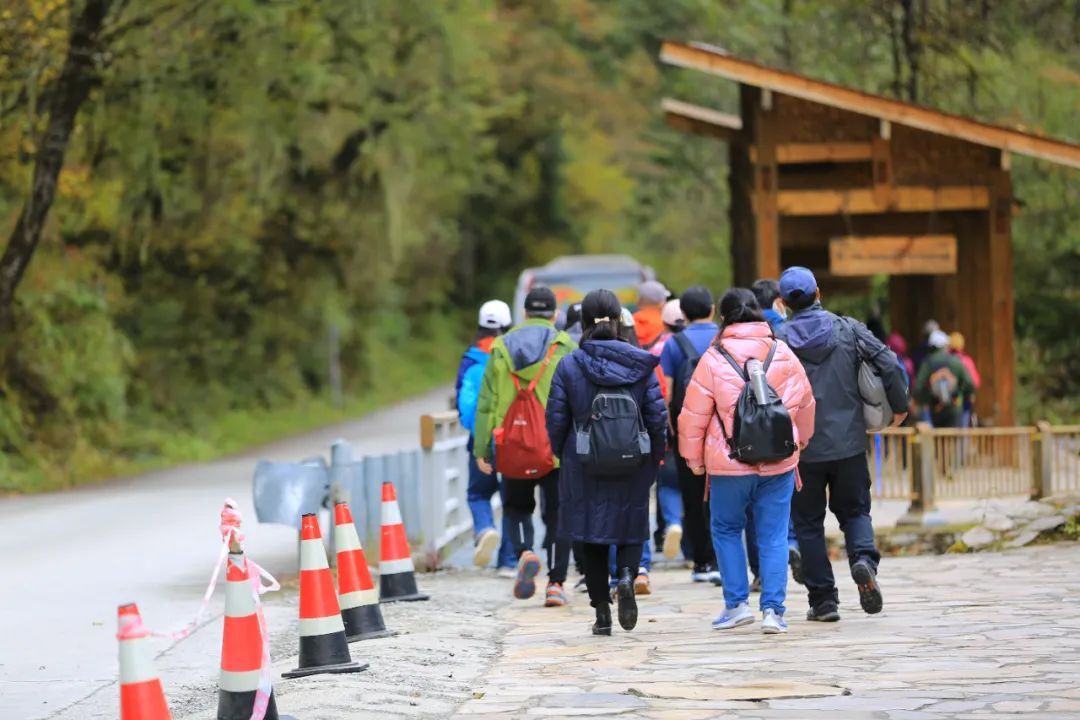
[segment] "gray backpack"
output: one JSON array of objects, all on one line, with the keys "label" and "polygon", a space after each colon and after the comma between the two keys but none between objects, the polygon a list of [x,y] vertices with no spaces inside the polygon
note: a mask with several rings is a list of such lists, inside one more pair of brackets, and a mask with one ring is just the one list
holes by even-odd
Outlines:
[{"label": "gray backpack", "polygon": [[871,355],[864,346],[853,324],[852,318],[842,318],[854,337],[858,363],[857,377],[859,393],[863,403],[863,415],[868,432],[879,432],[891,426],[894,416],[882,379],[874,366],[870,361]]}]

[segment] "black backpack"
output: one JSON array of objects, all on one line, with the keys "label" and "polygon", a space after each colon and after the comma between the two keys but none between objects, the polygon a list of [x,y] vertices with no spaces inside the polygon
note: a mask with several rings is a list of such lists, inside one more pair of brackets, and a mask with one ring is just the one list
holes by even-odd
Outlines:
[{"label": "black backpack", "polygon": [[670,399],[670,416],[672,425],[678,437],[678,420],[691,380],[701,356],[697,351],[690,339],[684,335],[684,331],[674,335],[669,341],[674,341],[682,351],[685,357],[684,362],[679,366],[673,379],[672,395]]},{"label": "black backpack", "polygon": [[[792,456],[796,449],[791,418],[780,397],[770,385],[766,384],[766,404],[759,405],[752,389],[749,370],[745,367],[741,368],[730,354],[722,347],[718,347],[719,352],[744,380],[744,386],[736,404],[732,432],[729,437],[718,412],[717,416],[721,431],[731,450],[729,457],[739,462],[751,465],[782,460]],[[778,343],[774,340],[763,366],[763,371],[767,373]]]},{"label": "black backpack", "polygon": [[645,427],[639,406],[628,387],[598,388],[591,403],[589,418],[583,427],[576,427],[576,453],[588,473],[594,475],[623,475],[634,473],[651,456],[651,440]]}]

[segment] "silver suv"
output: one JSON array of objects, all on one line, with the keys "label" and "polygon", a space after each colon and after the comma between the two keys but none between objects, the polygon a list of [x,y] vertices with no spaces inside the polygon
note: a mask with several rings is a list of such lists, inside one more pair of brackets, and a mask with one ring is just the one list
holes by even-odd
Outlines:
[{"label": "silver suv", "polygon": [[624,306],[634,309],[637,299],[637,288],[642,283],[656,278],[652,268],[643,265],[633,258],[625,255],[578,255],[560,257],[541,267],[525,269],[519,277],[513,305],[514,321],[519,324],[524,318],[524,299],[529,290],[538,285],[546,286],[554,290],[561,312],[560,317],[565,318],[566,310],[572,303],[579,302],[589,291],[604,288],[614,291]]}]

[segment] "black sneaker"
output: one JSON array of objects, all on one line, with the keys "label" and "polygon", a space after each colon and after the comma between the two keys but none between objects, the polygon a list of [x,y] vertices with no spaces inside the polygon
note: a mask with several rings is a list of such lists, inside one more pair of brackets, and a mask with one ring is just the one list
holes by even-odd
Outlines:
[{"label": "black sneaker", "polygon": [[789,550],[789,565],[791,569],[792,577],[795,582],[801,585],[805,585],[805,580],[802,569],[801,560],[801,553],[798,548],[791,547]]},{"label": "black sneaker", "polygon": [[596,620],[592,628],[592,635],[610,636],[612,633],[612,619],[610,606],[606,604],[595,608]]},{"label": "black sneaker", "polygon": [[621,627],[628,631],[633,630],[637,623],[638,613],[634,589],[634,578],[629,568],[623,568],[617,587],[618,616]]},{"label": "black sneaker", "polygon": [[851,574],[858,587],[861,605],[864,611],[869,614],[876,614],[881,612],[883,607],[883,600],[879,584],[876,579],[876,573],[864,559],[854,563],[851,568]]},{"label": "black sneaker", "polygon": [[806,616],[807,621],[826,622],[836,622],[840,620],[840,616],[837,603],[830,601],[825,601],[809,609]]}]

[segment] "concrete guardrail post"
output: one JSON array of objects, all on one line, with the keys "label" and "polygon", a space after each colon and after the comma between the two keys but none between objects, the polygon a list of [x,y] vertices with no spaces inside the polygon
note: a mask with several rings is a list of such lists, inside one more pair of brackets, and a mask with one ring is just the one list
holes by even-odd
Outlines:
[{"label": "concrete guardrail post", "polygon": [[911,468],[912,498],[908,511],[896,522],[897,526],[920,526],[938,524],[942,521],[937,517],[934,489],[934,440],[929,423],[919,422],[915,427],[916,432],[911,437],[910,445],[911,451]]},{"label": "concrete guardrail post", "polygon": [[1036,424],[1037,432],[1031,437],[1032,447],[1032,466],[1033,472],[1031,492],[1031,498],[1036,500],[1053,496],[1053,456],[1054,442],[1051,425],[1045,421],[1041,421]]}]

